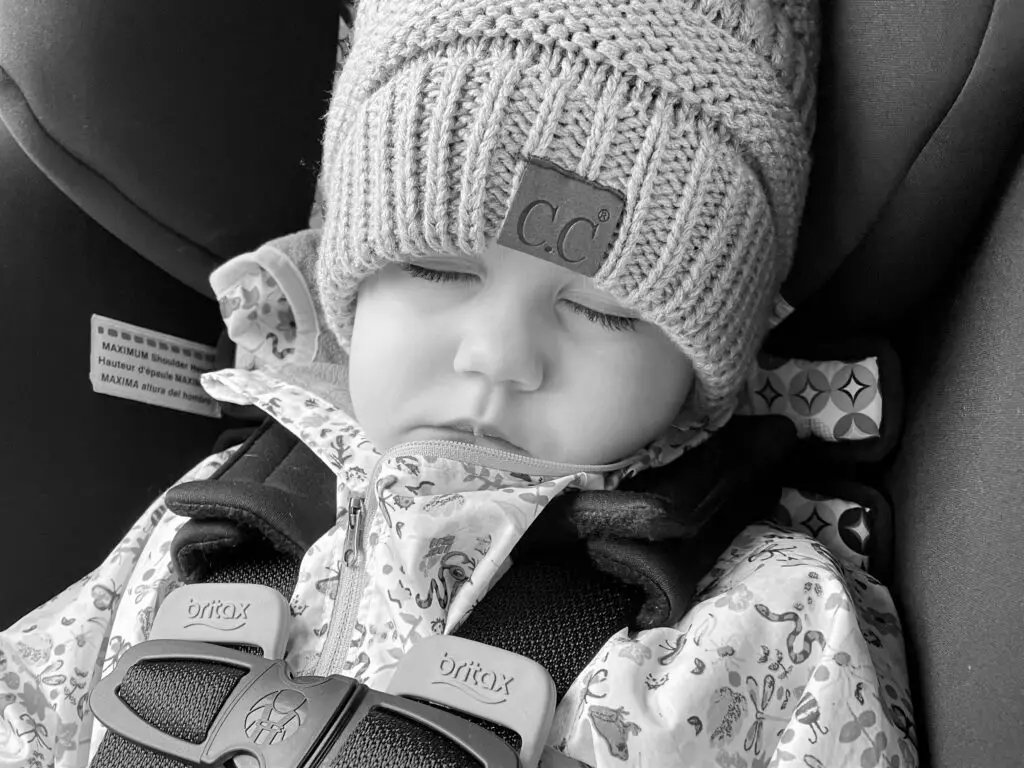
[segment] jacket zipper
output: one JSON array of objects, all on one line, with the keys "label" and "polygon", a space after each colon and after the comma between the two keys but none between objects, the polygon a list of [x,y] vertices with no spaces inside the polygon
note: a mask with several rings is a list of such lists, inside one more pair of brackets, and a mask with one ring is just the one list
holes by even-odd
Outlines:
[{"label": "jacket zipper", "polygon": [[353,492],[349,502],[348,528],[343,553],[337,593],[328,629],[328,634],[323,651],[315,667],[315,674],[322,676],[341,673],[355,627],[358,609],[369,580],[365,567],[366,538],[371,527],[372,517],[371,502],[375,497],[373,490],[382,464],[387,457],[386,453],[378,459],[368,479],[364,496]]},{"label": "jacket zipper", "polygon": [[387,459],[403,455],[421,455],[477,464],[493,469],[535,475],[560,477],[580,473],[605,473],[629,465],[629,459],[610,465],[581,465],[547,461],[502,450],[455,441],[436,440],[404,443],[391,448],[378,459],[367,481],[365,496],[354,493],[350,496],[347,532],[337,595],[333,609],[324,650],[315,666],[315,674],[322,676],[341,673],[355,628],[358,609],[369,581],[365,568],[365,556],[368,534],[372,526],[377,507],[376,482],[382,466]]},{"label": "jacket zipper", "polygon": [[348,534],[346,538],[346,546],[343,556],[344,564],[350,569],[356,568],[358,559],[362,553],[362,545],[361,538],[363,534],[365,516],[363,512],[363,496],[353,494],[349,504],[348,527]]},{"label": "jacket zipper", "polygon": [[381,458],[389,458],[402,455],[425,455],[478,464],[487,468],[534,475],[559,476],[580,473],[604,474],[627,466],[632,463],[632,458],[612,464],[600,465],[585,465],[554,462],[489,447],[451,440],[433,440],[403,443],[392,448]]}]

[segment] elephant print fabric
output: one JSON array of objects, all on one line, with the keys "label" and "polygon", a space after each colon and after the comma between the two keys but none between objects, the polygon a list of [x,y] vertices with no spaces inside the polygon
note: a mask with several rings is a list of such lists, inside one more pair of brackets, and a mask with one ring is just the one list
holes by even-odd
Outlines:
[{"label": "elephant print fabric", "polygon": [[[542,765],[566,764],[554,751],[591,767],[666,766],[755,768],[841,766],[916,768],[918,763],[900,625],[885,587],[853,565],[837,560],[821,542],[790,529],[763,522],[745,529],[702,581],[694,605],[677,625],[630,633],[625,627],[608,639],[558,704]],[[557,476],[532,474],[521,467],[497,469],[472,459],[409,452],[402,446],[380,455],[348,414],[271,372],[235,370],[205,375],[204,387],[219,400],[257,405],[297,435],[337,476],[337,522],[305,554],[290,605],[293,619],[285,658],[293,675],[343,673],[383,690],[408,649],[423,636],[453,633],[508,567],[510,550],[553,497],[571,487],[598,490],[610,487],[609,475],[580,471]],[[166,596],[180,585],[171,567],[171,542],[185,519],[170,513],[160,496],[97,570],[0,634],[0,766],[85,768],[104,734],[88,707],[87,693],[101,676],[110,672],[127,649],[149,638],[153,619]],[[227,452],[205,460],[181,480],[208,478],[227,457]],[[565,632],[587,632],[587,627],[566,627]]]}]

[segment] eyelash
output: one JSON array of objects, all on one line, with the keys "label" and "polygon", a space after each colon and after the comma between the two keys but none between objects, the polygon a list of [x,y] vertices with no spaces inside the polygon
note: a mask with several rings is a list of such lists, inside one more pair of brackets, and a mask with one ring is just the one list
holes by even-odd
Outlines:
[{"label": "eyelash", "polygon": [[[633,330],[635,326],[635,319],[616,316],[599,312],[571,301],[566,302],[574,312],[583,316],[587,319],[613,331],[624,331]],[[402,269],[417,278],[439,283],[464,282],[474,279],[474,275],[467,273],[445,271],[429,269],[415,264],[402,264]]]}]

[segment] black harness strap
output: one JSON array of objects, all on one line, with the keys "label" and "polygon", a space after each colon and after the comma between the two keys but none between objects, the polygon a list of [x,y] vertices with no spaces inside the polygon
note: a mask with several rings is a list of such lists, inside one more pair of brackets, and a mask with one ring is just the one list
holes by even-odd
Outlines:
[{"label": "black harness strap", "polygon": [[[194,514],[183,528],[187,534],[176,538],[171,549],[176,568],[185,583],[211,582],[266,585],[290,597],[296,583],[305,536],[316,536],[316,527],[333,523],[324,516],[328,484],[332,509],[335,487],[316,465],[320,463],[307,447],[269,418],[258,427],[207,482],[182,484],[168,491],[164,499],[172,511],[187,510]],[[198,743],[206,737],[207,731],[243,673],[223,665],[184,662],[137,665],[126,676],[119,694],[141,717],[171,734]],[[95,768],[186,768],[187,763],[138,745],[114,732],[107,732],[91,764]],[[225,504],[223,509],[199,503],[198,495],[204,487]],[[264,514],[250,519],[244,512],[246,502]],[[233,498],[225,499],[221,484],[238,492]],[[257,492],[259,486],[267,489],[265,496]]]}]

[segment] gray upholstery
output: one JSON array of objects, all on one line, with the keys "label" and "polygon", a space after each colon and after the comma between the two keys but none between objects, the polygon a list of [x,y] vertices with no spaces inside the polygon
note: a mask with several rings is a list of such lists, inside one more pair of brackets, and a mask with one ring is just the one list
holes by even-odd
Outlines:
[{"label": "gray upholstery", "polygon": [[[233,0],[142,3],[131,0],[0,0],[0,281],[7,367],[0,379],[0,400],[7,405],[0,440],[0,504],[6,549],[0,560],[0,626],[4,626],[90,571],[164,487],[209,451],[216,435],[233,424],[93,393],[89,379],[90,315],[94,313],[213,346],[224,328],[206,278],[213,265],[272,238],[306,226],[316,175],[320,135],[336,59],[339,0]],[[38,568],[40,552],[48,555],[48,567]]]},{"label": "gray upholstery", "polygon": [[914,660],[919,696],[918,717],[935,768],[1020,766],[1024,760],[1024,668],[1020,653],[1024,643],[1024,300],[1024,158],[973,261],[957,289],[951,306],[940,305],[919,320],[917,355],[908,347],[908,371],[912,379],[904,440],[889,479],[896,510],[896,588]]},{"label": "gray upholstery", "polygon": [[801,310],[783,325],[786,335],[832,336],[866,332],[887,334],[914,313],[918,304],[932,296],[946,275],[969,253],[968,239],[983,225],[1004,168],[1013,163],[1014,146],[1024,128],[1024,3],[1019,0],[930,0],[918,3],[887,0],[823,1],[826,36],[820,75],[819,120],[811,182],[796,264],[784,292]]},{"label": "gray upholstery", "polygon": [[306,224],[315,183],[321,130],[334,70],[341,0],[217,0],[176,0],[170,3],[146,3],[133,0],[0,0],[0,119],[24,151],[58,188],[102,226],[180,281],[213,298],[206,276],[223,260]]},{"label": "gray upholstery", "polygon": [[0,513],[3,553],[0,557],[0,628],[6,626],[93,569],[161,490],[207,453],[224,424],[216,420],[93,393],[89,379],[90,317],[94,312],[192,340],[214,341],[223,325],[214,303],[148,262],[89,217],[47,179],[0,124],[0,286],[4,287],[0,310],[5,358],[0,393],[4,408],[0,433]]}]

